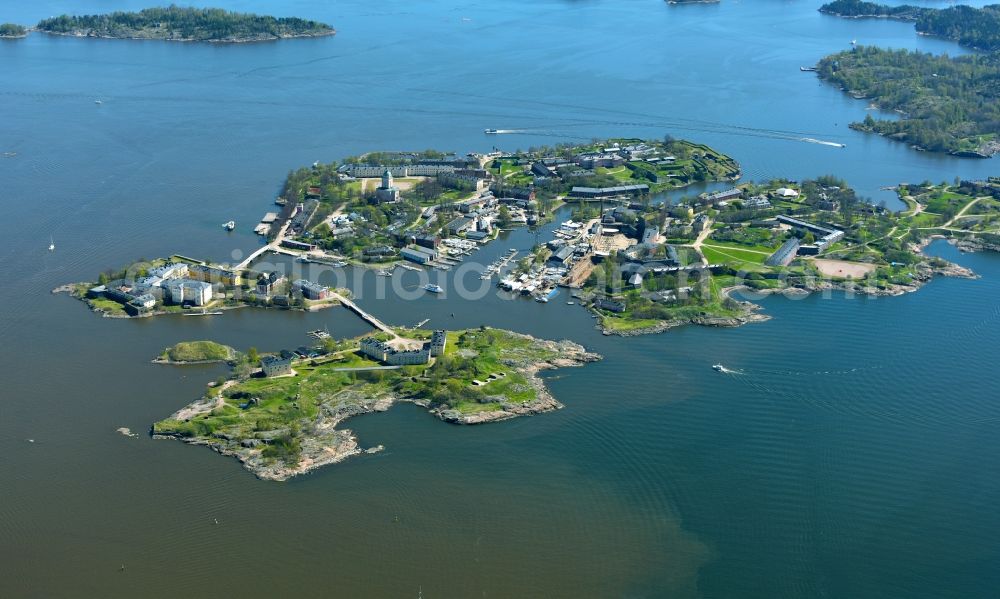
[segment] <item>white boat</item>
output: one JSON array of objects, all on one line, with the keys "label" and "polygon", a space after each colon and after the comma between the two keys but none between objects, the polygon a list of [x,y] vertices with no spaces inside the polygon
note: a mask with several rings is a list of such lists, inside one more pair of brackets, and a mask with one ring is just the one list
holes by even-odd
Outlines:
[{"label": "white boat", "polygon": [[567,300],[566,305],[575,305],[575,302],[573,301],[568,301]]},{"label": "white boat", "polygon": [[236,225],[235,221],[231,220],[222,225],[223,228],[228,231],[232,231],[235,229]]},{"label": "white boat", "polygon": [[443,293],[443,288],[438,285],[434,284],[428,284],[424,286],[425,291],[426,290],[433,293]]},{"label": "white boat", "polygon": [[485,129],[484,132],[486,134],[495,135],[499,133],[499,130],[495,129]]},{"label": "white boat", "polygon": [[102,100],[98,99],[97,99],[93,102],[98,105],[99,105],[103,104]]},{"label": "white boat", "polygon": [[547,303],[550,299],[546,296],[537,296],[535,299],[536,302],[543,303]]},{"label": "white boat", "polygon": [[713,369],[719,372],[728,372],[728,370],[721,364],[716,364],[712,366]]},{"label": "white boat", "polygon": [[53,238],[50,235],[50,243],[48,247],[49,252],[50,251],[54,251],[55,247]]}]

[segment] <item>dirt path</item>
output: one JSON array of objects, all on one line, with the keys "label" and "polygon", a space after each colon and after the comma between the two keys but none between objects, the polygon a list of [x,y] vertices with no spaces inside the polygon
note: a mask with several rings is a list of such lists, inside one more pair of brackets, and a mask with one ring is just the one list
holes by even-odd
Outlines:
[{"label": "dirt path", "polygon": [[712,227],[713,221],[711,220],[707,220],[705,228],[697,237],[690,247],[696,251],[701,258],[702,264],[707,266],[708,262],[701,250],[701,247],[705,240],[710,236],[713,231]]}]

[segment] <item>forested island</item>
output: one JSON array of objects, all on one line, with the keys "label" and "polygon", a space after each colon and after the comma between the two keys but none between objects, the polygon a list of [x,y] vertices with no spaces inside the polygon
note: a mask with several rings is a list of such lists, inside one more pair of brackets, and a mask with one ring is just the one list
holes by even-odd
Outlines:
[{"label": "forested island", "polygon": [[1000,151],[997,135],[1000,131],[1000,91],[996,83],[1000,75],[1000,55],[970,55],[958,57],[872,47],[858,47],[822,59],[817,66],[818,75],[859,99],[870,99],[875,107],[900,112],[899,119],[877,119],[869,115],[861,123],[853,123],[850,127],[863,131],[876,133],[911,144],[919,149],[969,157],[989,157]]},{"label": "forested island", "polygon": [[836,0],[821,7],[820,12],[837,16],[853,18],[890,18],[914,22],[916,30],[920,33],[948,38],[968,47],[989,51],[1000,50],[1000,5],[990,5],[980,8],[964,5],[960,5],[942,9],[929,8],[909,5],[891,6],[858,0]]},{"label": "forested island", "polygon": [[245,13],[232,12],[221,9],[180,7],[172,5],[164,8],[150,8],[135,12],[116,12],[108,14],[75,16],[65,15],[42,20],[37,24],[37,30],[50,34],[119,39],[153,39],[175,41],[241,42],[267,41],[288,38],[321,36],[334,34],[335,30],[327,24],[293,17],[281,18]]},{"label": "forested island", "polygon": [[23,26],[11,23],[0,24],[0,38],[19,38],[27,36],[27,29]]}]

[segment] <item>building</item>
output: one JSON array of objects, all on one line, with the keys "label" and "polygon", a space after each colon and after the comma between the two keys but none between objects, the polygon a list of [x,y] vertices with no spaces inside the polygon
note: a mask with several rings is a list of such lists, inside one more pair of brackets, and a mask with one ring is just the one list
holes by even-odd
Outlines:
[{"label": "building", "polygon": [[705,199],[710,203],[716,203],[722,201],[728,201],[742,197],[742,191],[737,188],[732,188],[730,189],[705,195]]},{"label": "building", "polygon": [[152,269],[147,272],[147,276],[154,277],[158,277],[162,279],[177,279],[187,277],[189,272],[189,265],[182,263],[168,263],[168,264]]},{"label": "building", "polygon": [[387,168],[383,173],[381,179],[381,185],[376,190],[375,200],[377,204],[386,203],[391,203],[398,202],[400,198],[400,194],[399,189],[394,186],[393,175],[391,171]]},{"label": "building", "polygon": [[446,228],[449,234],[456,235],[463,232],[467,229],[471,227],[474,222],[473,218],[465,217],[457,217],[446,225]]},{"label": "building", "polygon": [[304,298],[310,300],[323,300],[328,299],[331,295],[330,291],[327,287],[309,281],[304,279],[298,279],[292,283],[292,289],[301,293]]},{"label": "building", "polygon": [[171,302],[175,304],[192,304],[196,306],[203,306],[209,303],[213,296],[213,292],[212,285],[207,282],[188,279],[171,279],[163,283],[167,291],[165,297],[169,296]]},{"label": "building", "polygon": [[798,238],[792,237],[783,244],[772,254],[765,260],[765,264],[769,266],[787,266],[796,256],[800,246]]},{"label": "building", "polygon": [[275,287],[284,280],[284,276],[275,271],[265,273],[261,273],[258,278],[256,284],[256,291],[260,294],[267,296],[271,295],[275,291]]},{"label": "building", "polygon": [[266,356],[261,359],[261,366],[265,377],[271,377],[292,374],[292,358],[281,356]]},{"label": "building", "polygon": [[570,196],[582,199],[608,199],[620,196],[632,196],[649,194],[649,186],[645,184],[639,184],[637,185],[629,185],[599,188],[575,186],[571,189]]},{"label": "building", "polygon": [[821,252],[831,245],[841,240],[845,235],[844,231],[830,227],[819,225],[788,216],[784,215],[778,215],[777,220],[782,223],[787,224],[795,228],[811,232],[817,239],[815,245],[817,249],[816,253]]},{"label": "building", "polygon": [[291,249],[306,251],[313,251],[318,248],[315,244],[289,239],[283,239],[281,242],[281,246]]},{"label": "building", "polygon": [[441,241],[439,236],[427,234],[423,234],[415,237],[413,242],[418,246],[434,250],[439,246]]},{"label": "building", "polygon": [[400,250],[400,256],[406,259],[419,264],[426,264],[437,259],[437,252],[434,250],[425,248],[418,246],[408,246]]},{"label": "building", "polygon": [[550,167],[542,162],[534,162],[531,166],[531,172],[536,175],[540,177],[551,177],[556,175],[554,168]]},{"label": "building", "polygon": [[581,167],[587,169],[592,169],[600,167],[609,168],[620,166],[626,162],[618,153],[609,152],[609,153],[590,154],[580,155],[575,158],[576,163]]},{"label": "building", "polygon": [[198,264],[190,267],[188,273],[190,279],[212,283],[221,283],[227,286],[233,287],[242,284],[242,278],[240,273],[233,271],[221,268]]},{"label": "building", "polygon": [[771,208],[772,205],[766,197],[762,195],[758,195],[749,198],[743,202],[743,207],[753,209],[766,209]]},{"label": "building", "polygon": [[427,346],[419,349],[398,350],[386,343],[372,337],[366,337],[360,341],[360,348],[361,353],[374,360],[390,365],[398,366],[426,364],[430,361],[430,350]]},{"label": "building", "polygon": [[546,262],[547,265],[553,267],[561,267],[565,265],[573,255],[573,248],[568,246],[563,246],[552,253]]},{"label": "building", "polygon": [[477,174],[476,170],[462,170],[442,173],[437,176],[438,181],[444,186],[461,188],[468,187],[477,192],[481,192],[485,187],[485,179]]},{"label": "building", "polygon": [[597,298],[594,303],[594,306],[600,309],[618,313],[626,312],[626,305],[624,302],[607,298]]},{"label": "building", "polygon": [[790,188],[783,187],[777,189],[773,192],[776,197],[784,199],[793,199],[799,197],[799,192],[795,190]]},{"label": "building", "polygon": [[435,356],[443,355],[446,347],[447,335],[445,331],[441,330],[435,330],[432,334],[430,345],[430,355]]}]

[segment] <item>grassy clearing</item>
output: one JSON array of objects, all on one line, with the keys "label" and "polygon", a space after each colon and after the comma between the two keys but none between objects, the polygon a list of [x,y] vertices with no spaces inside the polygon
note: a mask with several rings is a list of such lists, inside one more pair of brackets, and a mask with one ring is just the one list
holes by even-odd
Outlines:
[{"label": "grassy clearing", "polygon": [[236,352],[233,348],[211,341],[203,341],[181,342],[164,350],[162,357],[168,360],[178,362],[215,361],[230,361],[236,356]]}]

